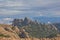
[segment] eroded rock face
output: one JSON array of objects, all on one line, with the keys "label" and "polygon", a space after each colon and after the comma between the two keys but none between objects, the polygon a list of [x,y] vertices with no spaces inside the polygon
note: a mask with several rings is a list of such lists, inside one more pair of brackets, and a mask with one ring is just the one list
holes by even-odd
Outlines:
[{"label": "eroded rock face", "polygon": [[20,32],[19,36],[21,37],[19,38],[29,38],[29,36],[27,32],[23,29],[21,29]]},{"label": "eroded rock face", "polygon": [[23,19],[14,19],[12,23],[13,26],[21,26],[23,21]]},{"label": "eroded rock face", "polygon": [[31,22],[33,21],[28,18],[26,16],[23,23],[26,25],[27,25]]},{"label": "eroded rock face", "polygon": [[25,26],[30,24],[31,23],[36,23],[34,22],[28,18],[26,17],[23,19],[14,19],[12,23],[13,26]]}]

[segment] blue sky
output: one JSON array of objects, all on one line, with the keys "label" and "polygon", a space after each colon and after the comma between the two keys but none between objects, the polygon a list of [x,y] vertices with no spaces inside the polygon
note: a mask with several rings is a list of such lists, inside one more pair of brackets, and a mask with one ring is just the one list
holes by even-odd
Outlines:
[{"label": "blue sky", "polygon": [[[13,18],[21,18],[27,16],[28,17],[32,17],[41,16],[54,17],[60,17],[60,0],[0,0],[0,23],[2,23],[6,22],[6,18],[8,21],[11,20]],[[4,20],[3,22],[1,21]]]}]

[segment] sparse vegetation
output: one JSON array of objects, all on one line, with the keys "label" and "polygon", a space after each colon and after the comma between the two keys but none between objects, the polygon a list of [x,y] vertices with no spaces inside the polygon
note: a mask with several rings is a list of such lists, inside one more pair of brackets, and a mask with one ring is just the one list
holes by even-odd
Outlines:
[{"label": "sparse vegetation", "polygon": [[0,37],[11,37],[8,35],[0,34]]},{"label": "sparse vegetation", "polygon": [[[13,22],[14,27],[15,25],[21,28],[23,27],[26,31],[27,32],[29,33],[29,36],[39,38],[41,38],[52,37],[56,37],[56,36],[58,33],[58,31],[56,27],[52,24],[47,24],[43,23],[43,24],[36,21],[33,21],[27,18],[23,19],[25,20],[22,19],[24,21],[20,21],[22,20],[20,19],[14,19]],[[18,22],[16,21],[18,20]],[[14,24],[14,22],[15,22],[15,23]],[[16,23],[17,23],[17,24],[16,25]],[[23,24],[24,24],[24,25],[23,26]],[[21,27],[21,25],[22,25],[22,26]],[[54,34],[54,35],[53,36],[53,34]]]},{"label": "sparse vegetation", "polygon": [[[49,36],[51,37],[56,37],[56,36],[58,33],[58,31],[54,29],[51,29],[55,27],[51,26],[53,27],[45,25],[40,25],[39,23],[38,27],[35,23],[35,25],[31,25],[23,28],[25,28],[25,29],[29,34],[30,35],[33,37],[40,38],[45,38]],[[51,28],[50,29],[50,27],[51,27]],[[53,34],[54,34],[55,35],[53,35]],[[51,36],[51,35],[52,35],[52,36]]]}]

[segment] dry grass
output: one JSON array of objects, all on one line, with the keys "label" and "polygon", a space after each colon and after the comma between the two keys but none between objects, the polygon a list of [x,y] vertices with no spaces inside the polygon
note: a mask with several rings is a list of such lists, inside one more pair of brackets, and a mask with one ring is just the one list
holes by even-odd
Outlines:
[{"label": "dry grass", "polygon": [[[39,38],[41,39],[35,38],[18,38],[20,37],[16,34],[14,33],[19,31],[17,27],[15,30],[10,29],[13,27],[10,25],[0,24],[0,34],[9,35],[11,37],[0,37],[0,40],[60,40],[60,37],[50,38]],[[5,30],[6,27],[8,30]]]}]

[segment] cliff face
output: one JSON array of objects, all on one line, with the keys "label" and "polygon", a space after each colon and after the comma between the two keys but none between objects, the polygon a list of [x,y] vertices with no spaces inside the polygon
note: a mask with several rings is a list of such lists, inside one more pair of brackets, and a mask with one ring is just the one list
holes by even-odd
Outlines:
[{"label": "cliff face", "polygon": [[14,19],[12,23],[13,26],[25,26],[30,24],[34,24],[38,22],[33,21],[26,17],[23,19]]}]

